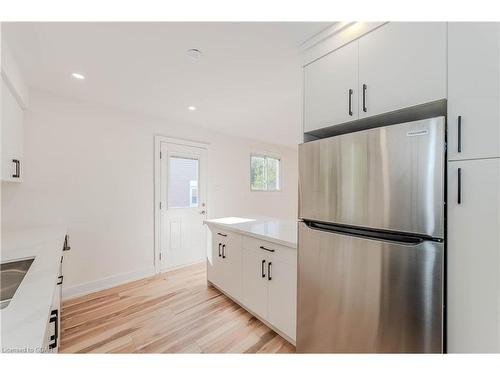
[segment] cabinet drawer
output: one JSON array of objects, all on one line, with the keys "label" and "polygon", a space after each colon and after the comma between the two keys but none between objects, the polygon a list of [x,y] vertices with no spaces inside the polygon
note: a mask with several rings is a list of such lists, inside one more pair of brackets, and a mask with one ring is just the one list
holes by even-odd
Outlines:
[{"label": "cabinet drawer", "polygon": [[277,244],[272,242],[266,241],[251,237],[243,236],[243,251],[248,250],[259,250],[264,251],[269,253],[273,258],[285,263],[292,265],[296,265],[297,259],[297,253],[296,249]]}]

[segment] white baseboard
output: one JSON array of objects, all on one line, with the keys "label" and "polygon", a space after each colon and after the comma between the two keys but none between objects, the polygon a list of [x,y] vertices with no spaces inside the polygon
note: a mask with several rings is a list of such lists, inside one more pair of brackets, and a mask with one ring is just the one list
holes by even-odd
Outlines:
[{"label": "white baseboard", "polygon": [[63,289],[63,300],[69,299],[110,288],[121,284],[133,281],[152,276],[155,274],[155,270],[153,266],[148,268],[115,275],[105,278],[69,287]]}]

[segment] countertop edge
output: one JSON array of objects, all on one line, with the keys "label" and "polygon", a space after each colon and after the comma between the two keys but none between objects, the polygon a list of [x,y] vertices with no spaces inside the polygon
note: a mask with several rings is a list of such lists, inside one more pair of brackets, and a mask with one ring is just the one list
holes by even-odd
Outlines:
[{"label": "countertop edge", "polygon": [[232,226],[227,224],[219,223],[212,222],[208,220],[204,220],[204,224],[210,227],[211,226],[222,228],[230,231],[251,237],[282,245],[293,249],[297,249],[297,243],[293,243],[288,241],[264,235],[259,234],[242,229],[238,228]]}]

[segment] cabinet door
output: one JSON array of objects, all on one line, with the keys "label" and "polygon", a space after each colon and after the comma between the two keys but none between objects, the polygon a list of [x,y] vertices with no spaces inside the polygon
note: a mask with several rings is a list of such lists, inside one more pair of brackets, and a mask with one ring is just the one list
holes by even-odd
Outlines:
[{"label": "cabinet door", "polygon": [[500,23],[468,22],[448,23],[448,156],[449,160],[457,160],[492,157],[500,157],[500,27]]},{"label": "cabinet door", "polygon": [[220,288],[222,288],[223,275],[222,252],[222,246],[223,242],[219,236],[211,234],[213,238],[209,244],[207,255],[207,280],[214,284]]},{"label": "cabinet door", "polygon": [[[304,131],[306,132],[353,120],[358,118],[358,94],[357,90],[358,74],[358,42],[355,41],[315,61],[304,68]],[[351,96],[351,111],[349,111],[349,100]]]},{"label": "cabinet door", "polygon": [[232,234],[223,242],[222,249],[222,262],[224,279],[221,286],[225,292],[237,300],[241,300],[241,283],[242,275],[241,277],[242,262],[241,235]]},{"label": "cabinet door", "polygon": [[[2,78],[1,82],[2,98],[1,125],[2,137],[1,136],[2,146],[1,150],[2,168],[2,181],[8,181],[21,182],[22,178],[24,132],[23,117],[23,111]],[[19,177],[14,177],[16,174],[17,167]],[[18,165],[16,168],[16,162]]]},{"label": "cabinet door", "polygon": [[270,274],[268,297],[268,321],[295,341],[296,335],[296,301],[297,295],[296,288],[297,284],[296,279],[297,270],[296,265],[288,264],[275,257],[270,259],[268,274],[268,280]]},{"label": "cabinet door", "polygon": [[[499,316],[498,312],[500,293],[499,285],[500,245],[500,213],[500,159],[448,162],[448,213],[447,284],[448,296],[447,301],[448,351],[453,353],[484,352],[498,352],[500,340]],[[461,177],[461,184],[459,184],[459,170]],[[458,203],[459,192],[462,200]]]},{"label": "cabinet door", "polygon": [[[360,38],[359,43],[359,79],[360,101],[359,117],[363,118],[441,99],[446,98],[446,23],[439,23],[403,22],[405,23],[389,23]],[[366,85],[365,98],[365,106],[363,106],[363,85]]]},{"label": "cabinet door", "polygon": [[268,308],[267,304],[268,294],[267,266],[268,260],[265,253],[259,250],[244,248],[243,251],[242,284],[243,290],[242,297],[242,301],[247,308],[262,318],[267,319],[267,312]]}]

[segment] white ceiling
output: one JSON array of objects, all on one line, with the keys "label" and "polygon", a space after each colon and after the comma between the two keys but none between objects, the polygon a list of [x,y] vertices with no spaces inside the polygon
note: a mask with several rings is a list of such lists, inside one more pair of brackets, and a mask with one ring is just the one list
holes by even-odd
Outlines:
[{"label": "white ceiling", "polygon": [[[30,86],[51,91],[66,96],[104,104],[130,111],[151,115],[174,121],[185,121],[227,133],[270,142],[291,145],[297,144],[300,136],[301,120],[301,73],[298,49],[300,44],[331,24],[310,23],[17,23],[3,24],[3,33]],[[186,58],[185,51],[195,47],[203,52],[201,60],[194,62]],[[79,81],[71,77],[71,72],[81,72],[87,80]],[[189,105],[197,106],[197,111],[187,111]]]}]

